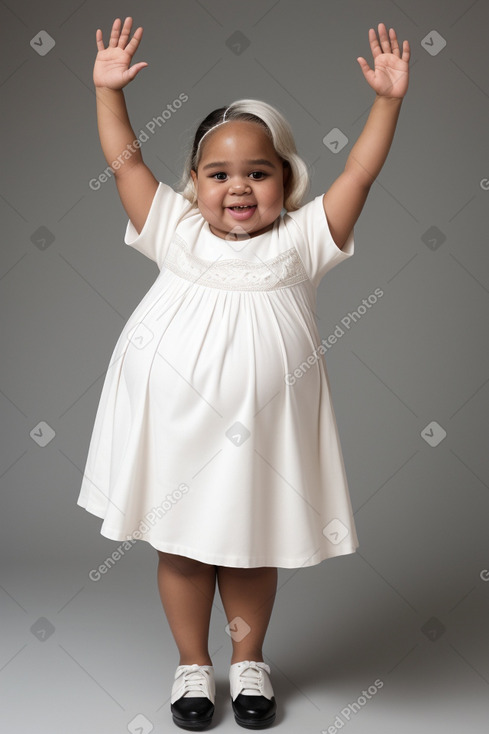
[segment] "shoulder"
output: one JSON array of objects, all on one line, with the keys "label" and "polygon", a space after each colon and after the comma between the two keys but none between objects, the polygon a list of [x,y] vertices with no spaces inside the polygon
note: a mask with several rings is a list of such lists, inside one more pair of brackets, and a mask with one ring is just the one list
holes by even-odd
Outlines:
[{"label": "shoulder", "polygon": [[324,214],[323,200],[324,194],[320,194],[308,202],[302,205],[296,210],[286,212],[284,215],[284,221],[291,221],[299,224],[304,220],[312,218],[316,218],[322,213]]},{"label": "shoulder", "polygon": [[320,194],[307,203],[295,210],[286,212],[283,217],[283,225],[290,231],[300,231],[305,233],[314,228],[321,230],[325,227],[328,232],[328,225],[323,204],[323,200],[324,194]]}]

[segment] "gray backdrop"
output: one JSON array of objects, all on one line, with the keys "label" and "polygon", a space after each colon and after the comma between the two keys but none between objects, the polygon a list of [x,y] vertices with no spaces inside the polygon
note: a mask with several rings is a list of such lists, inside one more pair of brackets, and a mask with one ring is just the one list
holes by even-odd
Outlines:
[{"label": "gray backdrop", "polygon": [[[383,21],[412,43],[411,79],[391,152],[355,228],[356,254],[325,277],[318,292],[318,324],[323,339],[340,327],[344,332],[326,356],[360,543],[359,552],[305,569],[279,570],[279,590],[264,650],[278,701],[277,729],[292,732],[481,732],[489,712],[488,549],[489,468],[487,454],[489,276],[486,231],[489,202],[487,1],[362,0],[121,2],[9,0],[0,4],[3,58],[0,71],[3,121],[1,206],[3,229],[0,287],[2,370],[0,389],[3,423],[1,462],[1,614],[4,637],[0,653],[1,728],[17,732],[159,732],[176,730],[169,716],[169,695],[178,658],[156,587],[156,551],[139,542],[96,582],[88,577],[118,546],[98,533],[101,521],[76,505],[96,409],[110,356],[123,326],[158,274],[157,265],[122,243],[127,219],[113,181],[90,186],[106,166],[98,140],[92,79],[96,27],[102,27],[106,42],[114,17],[132,16],[145,32],[137,59],[150,63],[125,90],[134,131],[142,129],[184,91],[189,100],[150,135],[142,154],[157,178],[176,186],[191,133],[208,111],[242,97],[261,98],[280,108],[292,125],[300,153],[311,167],[312,185],[307,201],[327,189],[341,170],[366,118],[374,97],[355,58],[361,54],[371,62],[367,29]],[[209,644],[218,679],[215,724],[224,732],[237,730],[231,711],[227,678],[231,647],[222,606],[216,594]],[[322,140],[335,127],[349,139],[345,147],[334,153]],[[384,295],[363,314],[352,314],[377,287]]]}]

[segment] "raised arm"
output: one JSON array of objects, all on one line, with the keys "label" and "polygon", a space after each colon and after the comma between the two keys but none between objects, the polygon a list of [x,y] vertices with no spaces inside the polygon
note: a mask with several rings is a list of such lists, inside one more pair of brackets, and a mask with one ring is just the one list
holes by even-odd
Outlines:
[{"label": "raised arm", "polygon": [[135,31],[132,39],[128,43],[133,19],[127,16],[122,29],[120,18],[114,21],[108,46],[104,48],[101,29],[97,29],[96,38],[98,51],[93,70],[93,79],[96,90],[97,122],[102,149],[107,162],[112,168],[122,203],[136,230],[140,232],[145,222],[158,185],[158,181],[143,161],[140,148],[134,144],[136,136],[130,123],[122,89],[126,86],[147,63],[141,62],[129,67],[144,30],[140,27]]},{"label": "raised arm", "polygon": [[349,154],[344,170],[323,196],[323,205],[331,233],[337,245],[341,250],[346,241],[363,208],[371,186],[382,168],[392,143],[403,98],[407,92],[409,73],[408,65],[410,54],[409,42],[404,40],[402,58],[395,31],[391,28],[388,36],[385,25],[380,23],[378,27],[381,47],[373,27],[369,31],[369,41],[375,63],[375,70],[371,69],[363,57],[357,59],[368,83],[377,93],[363,130]]}]

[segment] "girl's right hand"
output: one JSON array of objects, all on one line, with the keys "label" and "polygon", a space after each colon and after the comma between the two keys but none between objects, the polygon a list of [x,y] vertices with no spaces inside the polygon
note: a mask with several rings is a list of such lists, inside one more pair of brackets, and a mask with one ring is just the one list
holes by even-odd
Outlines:
[{"label": "girl's right hand", "polygon": [[121,32],[121,21],[118,17],[113,24],[108,45],[105,49],[102,37],[102,31],[97,28],[96,39],[98,51],[93,70],[93,80],[96,87],[103,87],[115,90],[120,90],[132,80],[142,68],[149,65],[145,62],[140,62],[130,67],[131,60],[137,49],[143,32],[142,27],[138,27],[134,33],[133,38],[128,42],[133,18],[127,17]]}]

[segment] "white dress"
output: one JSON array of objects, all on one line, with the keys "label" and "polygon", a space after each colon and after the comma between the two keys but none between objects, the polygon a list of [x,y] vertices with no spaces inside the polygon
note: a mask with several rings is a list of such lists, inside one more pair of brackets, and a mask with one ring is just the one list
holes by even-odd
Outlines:
[{"label": "white dress", "polygon": [[127,322],[117,342],[107,370],[92,433],[78,504],[103,520],[100,534],[128,545],[142,538],[155,548],[215,565],[249,568],[264,566],[295,568],[314,565],[326,558],[355,552],[358,544],[327,371],[315,318],[316,288],[327,271],[354,253],[353,230],[341,251],[331,236],[320,195],[296,211],[280,215],[269,232],[243,241],[231,241],[214,235],[199,210],[169,186],[160,182],[143,228],[139,235],[129,219],[123,241],[157,263],[160,273]]}]

